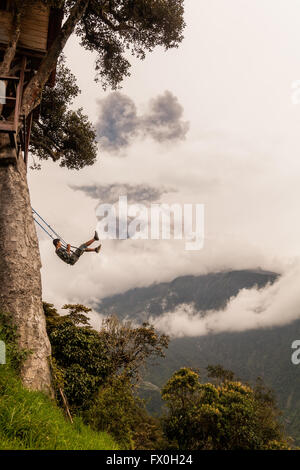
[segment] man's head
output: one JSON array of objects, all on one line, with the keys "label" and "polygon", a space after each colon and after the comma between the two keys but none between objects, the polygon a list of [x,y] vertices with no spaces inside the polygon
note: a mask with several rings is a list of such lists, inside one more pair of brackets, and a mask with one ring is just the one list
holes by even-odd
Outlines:
[{"label": "man's head", "polygon": [[60,239],[54,239],[53,241],[54,247],[55,245],[56,250],[60,248],[61,247],[61,243]]}]

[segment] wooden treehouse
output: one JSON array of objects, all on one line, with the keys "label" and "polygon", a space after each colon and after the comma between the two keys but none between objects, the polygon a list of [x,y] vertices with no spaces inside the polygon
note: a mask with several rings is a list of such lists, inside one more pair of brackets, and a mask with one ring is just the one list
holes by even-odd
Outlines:
[{"label": "wooden treehouse", "polygon": [[[34,5],[27,9],[21,20],[21,30],[14,59],[8,74],[0,75],[0,165],[14,164],[22,154],[26,164],[27,164],[32,119],[39,114],[37,109],[26,118],[20,114],[23,92],[27,84],[35,73],[60,29],[63,17],[61,10],[50,8],[38,0]],[[0,0],[0,66],[3,60],[5,51],[9,44],[14,31],[13,12],[14,0]],[[48,81],[47,86],[54,86],[55,80],[55,69]]]}]

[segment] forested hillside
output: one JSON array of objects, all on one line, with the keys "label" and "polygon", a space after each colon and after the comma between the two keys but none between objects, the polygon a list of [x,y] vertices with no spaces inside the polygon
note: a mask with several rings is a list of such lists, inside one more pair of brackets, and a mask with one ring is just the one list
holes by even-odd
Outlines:
[{"label": "forested hillside", "polygon": [[[233,371],[243,380],[254,381],[259,376],[275,391],[280,406],[284,413],[284,420],[290,434],[300,443],[300,384],[299,380],[300,366],[293,365],[291,361],[291,345],[294,340],[300,338],[300,321],[296,321],[291,324],[280,327],[232,333],[213,334],[194,338],[189,337],[172,339],[164,360],[159,361],[157,366],[151,367],[145,379],[147,383],[143,385],[141,395],[150,400],[148,407],[152,413],[159,412],[162,404],[158,388],[162,386],[173,372],[184,366],[200,368],[203,379],[207,379],[205,369],[210,364],[220,364]],[[235,296],[241,288],[262,287],[277,278],[276,274],[263,271],[249,271],[245,270],[210,274],[201,276],[188,276],[180,277],[171,282],[154,285],[147,288],[131,290],[120,295],[104,299],[101,305],[101,313],[115,312],[122,318],[127,316],[137,320],[142,320],[159,315],[166,311],[170,311],[182,303],[195,303],[197,310],[220,309],[225,306],[230,297]]]}]

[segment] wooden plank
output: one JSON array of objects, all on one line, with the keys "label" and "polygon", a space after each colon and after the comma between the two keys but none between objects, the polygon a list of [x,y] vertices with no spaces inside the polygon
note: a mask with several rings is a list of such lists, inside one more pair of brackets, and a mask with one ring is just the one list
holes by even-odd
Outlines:
[{"label": "wooden plank", "polygon": [[[18,47],[18,53],[23,54],[21,55],[26,55],[26,57],[30,57],[37,60],[42,60],[45,55],[46,51],[38,49],[28,49],[24,47]],[[3,51],[6,49],[6,44],[0,42],[0,50]]]},{"label": "wooden plank", "polygon": [[38,13],[35,15],[31,14],[29,17],[28,15],[24,17],[23,22],[26,22],[26,24],[30,24],[38,26],[46,26],[48,25],[49,17],[49,11],[45,11],[43,14]]},{"label": "wooden plank", "polygon": [[0,98],[4,98],[6,100],[11,100],[15,101],[17,99],[13,97],[0,96]]},{"label": "wooden plank", "polygon": [[22,31],[20,36],[23,37],[33,37],[39,40],[40,40],[46,37],[47,39],[48,29],[46,28],[42,31],[35,31],[29,28],[24,28]]},{"label": "wooden plank", "polygon": [[46,38],[40,38],[29,36],[21,36],[19,41],[19,45],[24,47],[28,47],[31,45],[36,48],[43,49],[47,48],[46,47]]},{"label": "wooden plank", "polygon": [[35,18],[27,18],[25,17],[22,22],[22,24],[27,25],[31,27],[39,30],[44,28],[47,29],[48,27],[49,18],[49,14],[48,12],[44,19],[39,17]]},{"label": "wooden plank", "polygon": [[7,34],[6,37],[3,33],[3,36],[0,32],[0,44],[5,45],[5,47],[8,43],[9,38]]},{"label": "wooden plank", "polygon": [[36,33],[43,33],[43,32],[48,30],[48,22],[44,24],[39,23],[39,24],[31,22],[22,22],[22,28],[23,32],[29,30],[27,31],[32,31]]},{"label": "wooden plank", "polygon": [[47,39],[48,31],[46,30],[42,33],[35,33],[29,30],[25,30],[27,31],[22,32],[20,36],[19,45],[24,47],[31,48],[46,50],[47,46]]},{"label": "wooden plank", "polygon": [[36,4],[32,6],[30,10],[32,15],[39,14],[44,14],[50,10],[49,6],[46,5],[41,2],[38,3],[40,4]]},{"label": "wooden plank", "polygon": [[5,21],[6,20],[8,19],[6,18],[10,18],[11,20],[12,16],[12,12],[6,11],[1,11],[1,14],[0,19]]},{"label": "wooden plank", "polygon": [[47,38],[47,34],[33,32],[29,30],[20,34],[20,41],[30,41],[30,40],[34,42],[45,42],[45,41]]},{"label": "wooden plank", "polygon": [[[50,8],[42,4],[31,7],[29,12],[25,16],[22,21],[22,28],[18,46],[22,48],[31,49],[38,51],[46,52],[47,48],[48,30]],[[1,11],[0,20],[0,44],[8,44],[12,30],[12,12]]]},{"label": "wooden plank", "polygon": [[44,38],[43,41],[28,37],[23,37],[21,36],[18,46],[23,48],[37,50],[46,52],[46,41]]},{"label": "wooden plank", "polygon": [[48,31],[48,27],[50,11],[49,7],[44,6],[40,7],[42,8],[36,7],[31,8],[29,12],[25,15],[23,21],[22,20],[22,25],[24,25],[24,29],[28,27],[29,28],[43,28]]},{"label": "wooden plank", "polygon": [[29,24],[25,23],[27,24],[22,24],[22,34],[31,33],[37,35],[43,35],[48,32],[48,25],[43,25],[39,27],[38,27],[33,24]]},{"label": "wooden plank", "polygon": [[24,18],[25,21],[34,22],[38,23],[39,22],[42,24],[47,24],[48,22],[48,20],[50,9],[47,9],[42,12],[37,12],[39,11],[34,12],[31,10],[30,9],[30,14],[25,15]]},{"label": "wooden plank", "polygon": [[5,79],[14,80],[19,80],[19,77],[11,76],[5,76],[1,75],[0,78],[0,80],[7,80]]},{"label": "wooden plank", "polygon": [[14,125],[12,122],[4,122],[0,121],[0,132],[2,132],[7,133],[8,131],[15,132]]}]

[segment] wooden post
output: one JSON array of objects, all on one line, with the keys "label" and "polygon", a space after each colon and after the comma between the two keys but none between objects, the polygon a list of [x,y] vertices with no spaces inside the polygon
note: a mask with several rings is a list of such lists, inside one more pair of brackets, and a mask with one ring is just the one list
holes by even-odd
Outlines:
[{"label": "wooden post", "polygon": [[[15,104],[13,113],[11,118],[6,121],[0,121],[0,165],[3,166],[9,164],[16,164],[18,153],[18,135],[20,124],[20,111],[22,99],[24,83],[24,79],[26,64],[26,57],[22,57],[21,64],[20,77],[0,77],[8,82],[9,81],[16,81],[17,85],[16,93],[16,97],[6,97],[7,100],[14,100]],[[25,142],[24,144],[24,153],[25,151]]]},{"label": "wooden post", "polygon": [[24,157],[24,161],[26,166],[26,170],[27,172],[28,160],[28,152],[30,140],[31,130],[32,125],[33,113],[31,112],[27,119],[27,123],[25,135],[25,142]]},{"label": "wooden post", "polygon": [[18,133],[19,118],[22,99],[24,82],[24,77],[26,65],[26,57],[23,56],[22,59],[19,83],[17,89],[16,102],[14,120],[14,124],[15,132]]}]

